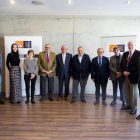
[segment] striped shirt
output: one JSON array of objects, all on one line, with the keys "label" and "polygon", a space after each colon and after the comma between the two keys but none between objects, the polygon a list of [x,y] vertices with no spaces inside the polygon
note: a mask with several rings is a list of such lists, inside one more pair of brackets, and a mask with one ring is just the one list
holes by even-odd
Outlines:
[{"label": "striped shirt", "polygon": [[24,69],[25,75],[33,74],[37,75],[38,68],[36,59],[34,58],[31,60],[30,60],[26,58],[25,60],[24,58]]}]

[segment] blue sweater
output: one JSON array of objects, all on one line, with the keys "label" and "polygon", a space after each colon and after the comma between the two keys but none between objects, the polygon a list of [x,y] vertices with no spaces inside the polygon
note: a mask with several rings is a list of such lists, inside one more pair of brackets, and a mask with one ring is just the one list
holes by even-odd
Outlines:
[{"label": "blue sweater", "polygon": [[2,57],[0,53],[0,73],[1,75],[2,63]]}]

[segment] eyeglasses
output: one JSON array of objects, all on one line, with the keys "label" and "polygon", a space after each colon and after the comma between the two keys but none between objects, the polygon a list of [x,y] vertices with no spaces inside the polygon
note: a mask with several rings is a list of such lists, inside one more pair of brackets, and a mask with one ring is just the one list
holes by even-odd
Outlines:
[{"label": "eyeglasses", "polygon": [[50,49],[50,47],[45,47],[46,49]]},{"label": "eyeglasses", "polygon": [[98,51],[98,53],[104,53],[99,51]]}]

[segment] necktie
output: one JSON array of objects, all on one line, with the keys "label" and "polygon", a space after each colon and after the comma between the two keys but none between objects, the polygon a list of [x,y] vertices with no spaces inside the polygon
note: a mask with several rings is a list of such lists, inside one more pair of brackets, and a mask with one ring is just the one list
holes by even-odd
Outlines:
[{"label": "necktie", "polygon": [[63,64],[65,64],[65,55],[63,53]]},{"label": "necktie", "polygon": [[46,60],[47,58],[47,63],[49,63],[49,57],[47,52],[47,56]]},{"label": "necktie", "polygon": [[127,60],[127,70],[128,72],[128,67],[131,57],[131,51]]},{"label": "necktie", "polygon": [[101,57],[99,57],[99,67],[101,67]]}]

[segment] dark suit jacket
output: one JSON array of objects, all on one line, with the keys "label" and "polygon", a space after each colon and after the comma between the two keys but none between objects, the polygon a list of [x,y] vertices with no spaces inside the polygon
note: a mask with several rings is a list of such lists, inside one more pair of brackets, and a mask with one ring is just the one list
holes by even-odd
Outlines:
[{"label": "dark suit jacket", "polygon": [[57,55],[56,58],[57,65],[56,68],[56,76],[60,77],[58,78],[63,78],[65,75],[65,78],[69,78],[70,76],[69,77],[70,65],[72,57],[72,54],[66,53],[66,57],[65,64],[64,66],[62,58],[62,53],[61,53]]},{"label": "dark suit jacket", "polygon": [[78,58],[78,54],[74,56],[73,56],[71,64],[70,73],[70,77],[73,77],[73,79],[79,79],[80,77],[80,73],[85,80],[86,77],[87,79],[91,71],[91,63],[89,55],[85,54],[83,55],[81,63],[80,63]]},{"label": "dark suit jacket", "polygon": [[100,78],[101,76],[103,81],[109,80],[108,79],[110,75],[109,64],[109,59],[108,58],[103,56],[102,59],[102,64],[100,68],[98,62],[98,57],[96,57],[92,59],[91,70],[91,79],[94,79],[96,81],[100,81]]},{"label": "dark suit jacket", "polygon": [[[135,50],[130,60],[128,67],[128,72],[130,72],[130,73],[129,77],[128,75],[130,83],[134,84],[138,83],[138,75],[139,77],[138,68],[138,62],[140,55],[140,51],[136,50]],[[120,65],[121,72],[124,73],[122,72],[127,71],[127,60],[129,53],[129,51],[125,52],[124,51]],[[123,74],[123,82],[125,77]]]}]

